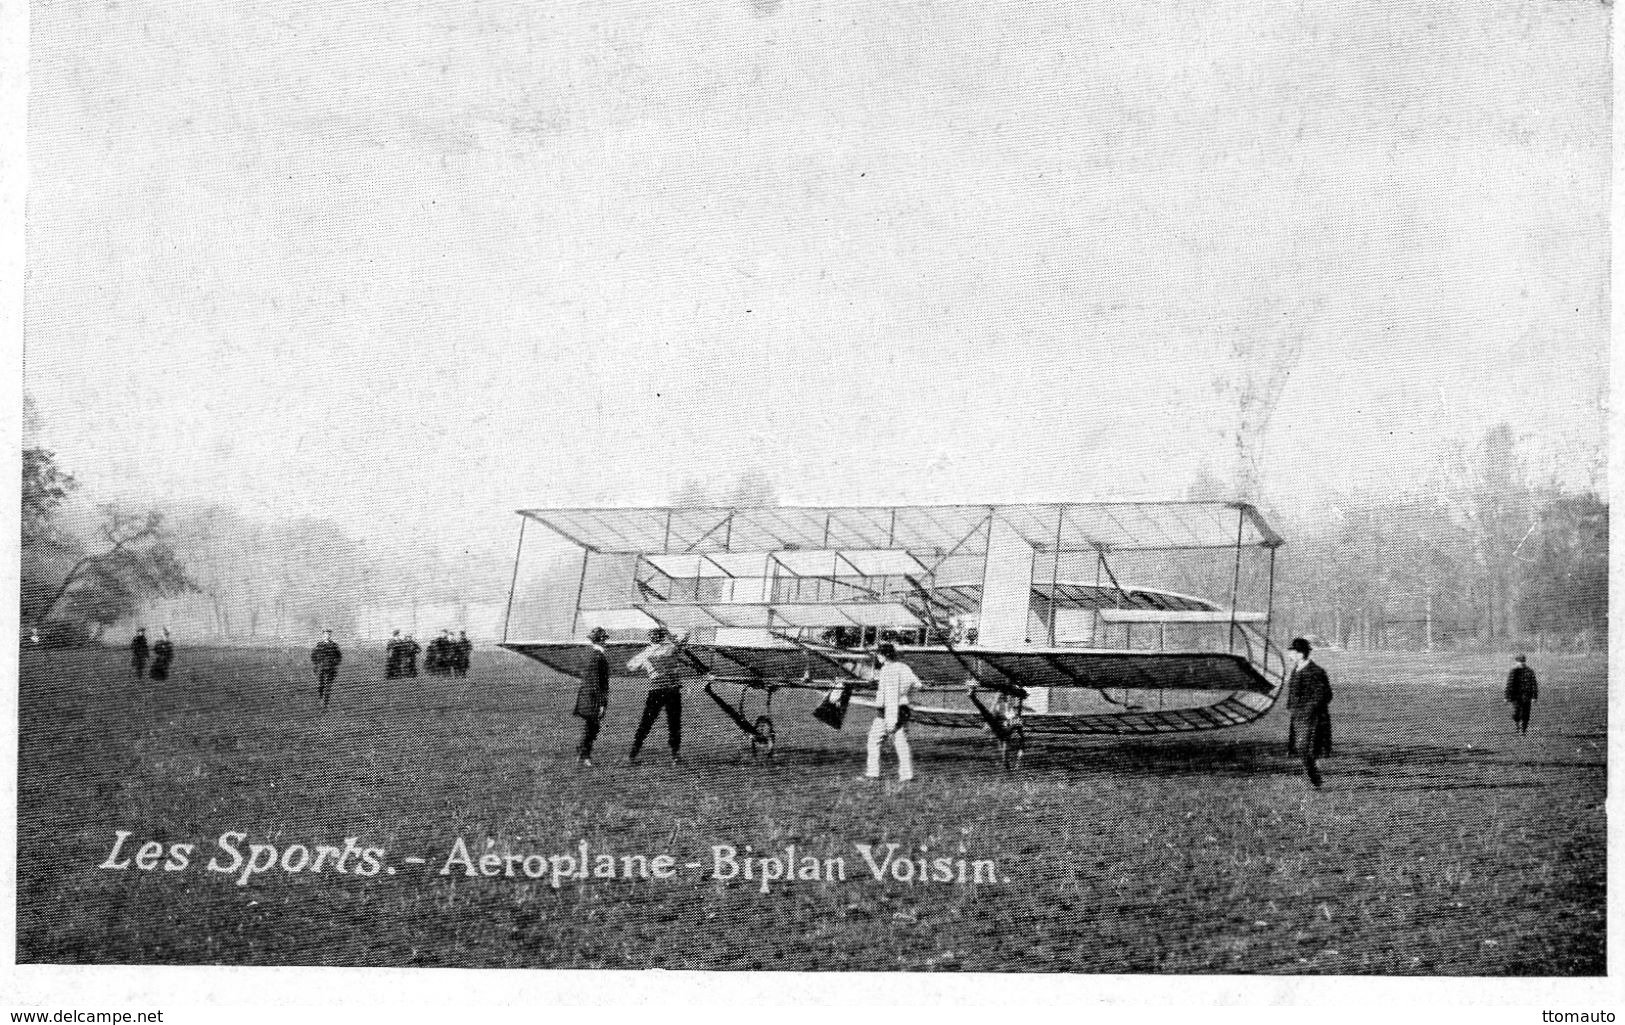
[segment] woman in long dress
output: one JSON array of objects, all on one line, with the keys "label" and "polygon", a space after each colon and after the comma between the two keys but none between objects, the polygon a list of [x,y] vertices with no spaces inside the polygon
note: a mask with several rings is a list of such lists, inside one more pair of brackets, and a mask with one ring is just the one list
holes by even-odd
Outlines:
[{"label": "woman in long dress", "polygon": [[149,678],[156,681],[163,681],[167,680],[174,655],[174,647],[171,641],[169,631],[165,627],[162,639],[153,647],[153,659],[149,673]]}]

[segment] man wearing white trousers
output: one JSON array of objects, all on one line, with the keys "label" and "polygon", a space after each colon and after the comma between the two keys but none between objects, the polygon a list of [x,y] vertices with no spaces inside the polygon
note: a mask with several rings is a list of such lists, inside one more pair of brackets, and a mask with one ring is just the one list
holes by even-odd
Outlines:
[{"label": "man wearing white trousers", "polygon": [[876,647],[878,662],[876,715],[868,735],[866,779],[877,780],[881,777],[881,741],[889,736],[898,758],[899,781],[906,783],[913,779],[912,755],[907,733],[910,691],[920,683],[912,670],[898,658],[895,646],[889,642],[883,642]]}]

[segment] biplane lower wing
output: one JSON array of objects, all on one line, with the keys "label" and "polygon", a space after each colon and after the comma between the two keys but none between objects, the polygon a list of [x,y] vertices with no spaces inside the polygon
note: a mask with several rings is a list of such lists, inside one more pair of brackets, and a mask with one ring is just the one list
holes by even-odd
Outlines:
[{"label": "biplane lower wing", "polygon": [[[524,655],[568,677],[579,679],[585,671],[593,651],[592,645],[576,642],[503,643],[505,648]],[[631,676],[625,664],[645,648],[644,644],[610,643],[604,646],[611,676]]]},{"label": "biplane lower wing", "polygon": [[[1196,652],[1145,652],[1062,649],[985,650],[976,647],[956,652],[938,648],[901,648],[900,654],[928,689],[959,688],[965,684],[968,663],[982,680],[1000,679],[1027,689],[1046,688],[1128,692],[1173,691],[1210,693],[1214,699],[1206,705],[1152,710],[1138,705],[1115,711],[1053,713],[1028,711],[1021,715],[1012,741],[1001,741],[1001,748],[1019,755],[1023,735],[1080,736],[1143,736],[1229,728],[1253,722],[1272,709],[1281,688],[1240,654]],[[742,711],[744,693],[751,688],[767,689],[769,704],[775,688],[868,688],[853,679],[869,656],[862,652],[789,645],[735,645],[691,644],[683,652],[697,675],[744,684],[738,708],[707,688],[713,698],[752,739],[753,749],[773,750],[771,716],[748,721]],[[504,644],[571,678],[578,678],[588,663],[593,647],[579,642]],[[928,694],[917,694],[912,719],[923,727],[977,728],[993,713],[969,707],[930,707]],[[619,643],[604,645],[613,676],[629,676],[626,664],[644,645]],[[849,658],[854,671],[843,668]]]},{"label": "biplane lower wing", "polygon": [[[1044,687],[1055,688],[1080,687],[1104,690],[1173,690],[1272,693],[1275,688],[1243,655],[1214,652],[1180,652],[1086,651],[1074,649],[1035,649],[1019,651],[984,651],[972,648],[958,652],[965,660],[980,660],[1026,688]],[[949,655],[932,654],[926,658],[908,657],[911,666],[924,682],[940,683],[963,682],[963,672],[953,679],[958,663]],[[922,667],[932,674],[929,681]]]},{"label": "biplane lower wing", "polygon": [[[1276,687],[1240,654],[1036,649],[1001,652],[968,647],[955,654],[940,648],[899,648],[900,655],[925,685],[959,687],[967,681],[963,659],[991,675],[1028,688],[1085,688],[1101,690],[1247,692],[1269,696]],[[690,644],[684,648],[697,673],[732,679],[755,679],[778,686],[813,685],[823,687],[850,681],[833,662],[867,662],[866,654],[826,648],[813,652],[795,646]],[[593,650],[590,645],[566,642],[504,644],[569,677],[580,677]],[[611,644],[605,646],[612,676],[639,676],[625,669],[627,662],[645,647],[641,644]]]},{"label": "biplane lower wing", "polygon": [[[1097,736],[1151,735],[1221,729],[1244,725],[1262,717],[1274,704],[1274,696],[1247,692],[1232,694],[1207,706],[1152,711],[1148,710],[1091,714],[1025,714],[1021,720],[1024,731],[1030,734]],[[911,710],[911,720],[922,725],[943,728],[966,728],[982,725],[979,718],[960,709],[930,708],[916,705]]]},{"label": "biplane lower wing", "polygon": [[[683,655],[688,665],[687,673],[696,676],[711,676],[735,682],[756,681],[777,687],[807,686],[821,689],[851,679],[834,664],[842,656],[817,653],[792,646],[744,646],[695,643],[682,646]],[[591,645],[575,642],[535,642],[531,643],[504,643],[503,647],[531,658],[566,676],[577,678],[584,672],[593,650]],[[643,678],[643,673],[626,669],[627,663],[646,648],[644,644],[609,643],[605,649],[611,675],[617,677]],[[853,662],[859,661],[861,656],[853,655]]]}]

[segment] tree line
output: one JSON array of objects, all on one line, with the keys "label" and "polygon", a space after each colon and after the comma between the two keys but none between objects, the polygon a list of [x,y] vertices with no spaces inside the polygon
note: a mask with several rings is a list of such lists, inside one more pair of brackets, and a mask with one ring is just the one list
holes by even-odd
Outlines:
[{"label": "tree line", "polygon": [[[1441,457],[1431,477],[1406,491],[1335,496],[1313,512],[1268,515],[1289,541],[1278,561],[1274,601],[1278,635],[1308,634],[1324,643],[1366,649],[1514,648],[1591,651],[1607,644],[1608,502],[1599,494],[1540,481],[1524,460],[1511,427],[1502,425]],[[156,610],[192,638],[256,644],[306,637],[327,626],[342,634],[356,631],[363,609],[451,605],[505,594],[511,564],[505,551],[439,549],[379,550],[321,518],[257,521],[225,506],[179,504],[162,512],[88,503],[49,450],[31,447],[23,453],[21,615],[24,636],[37,629],[46,643],[87,643]],[[672,496],[673,505],[777,503],[772,483],[750,471],[731,482],[685,481]],[[1190,490],[1191,499],[1229,499],[1235,489],[1204,475]]]},{"label": "tree line", "polygon": [[1441,457],[1430,477],[1408,492],[1339,496],[1319,516],[1281,517],[1280,528],[1290,541],[1281,556],[1276,595],[1277,621],[1288,630],[1350,648],[1412,650],[1473,648],[1590,651],[1606,647],[1608,606],[1608,501],[1592,490],[1573,490],[1539,479],[1522,456],[1510,425],[1492,427],[1475,445],[1456,447]]},{"label": "tree line", "polygon": [[192,640],[255,644],[309,637],[325,627],[342,636],[357,632],[365,609],[407,610],[461,604],[473,593],[487,599],[504,592],[511,567],[507,555],[492,550],[448,551],[435,545],[383,549],[359,540],[324,518],[261,521],[219,504],[175,503],[165,510],[132,511],[114,504],[83,501],[78,480],[57,465],[54,454],[40,447],[23,452],[21,624],[24,638],[37,629],[42,643],[53,645],[94,643],[118,626],[128,627],[142,617],[157,616]]}]

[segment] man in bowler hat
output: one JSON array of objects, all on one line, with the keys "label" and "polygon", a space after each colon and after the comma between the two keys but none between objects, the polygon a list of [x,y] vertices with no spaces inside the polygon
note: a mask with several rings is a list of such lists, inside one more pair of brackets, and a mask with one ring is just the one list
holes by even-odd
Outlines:
[{"label": "man in bowler hat", "polygon": [[599,732],[601,720],[607,709],[610,673],[604,644],[608,637],[607,631],[599,626],[587,635],[593,651],[582,674],[577,696],[574,714],[583,720],[582,734],[578,746],[578,761],[581,766],[590,768],[593,746]]},{"label": "man in bowler hat", "polygon": [[1299,637],[1290,641],[1289,652],[1294,666],[1288,682],[1288,707],[1291,717],[1291,732],[1300,751],[1307,778],[1313,787],[1320,788],[1323,779],[1316,763],[1324,748],[1321,732],[1323,726],[1329,728],[1329,706],[1333,695],[1327,674],[1312,658],[1312,646],[1305,638]]}]

